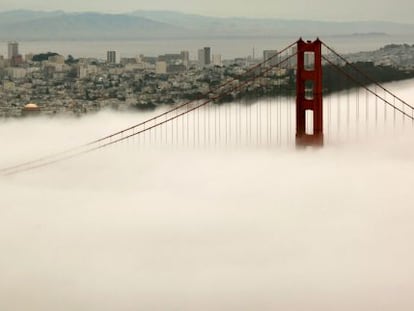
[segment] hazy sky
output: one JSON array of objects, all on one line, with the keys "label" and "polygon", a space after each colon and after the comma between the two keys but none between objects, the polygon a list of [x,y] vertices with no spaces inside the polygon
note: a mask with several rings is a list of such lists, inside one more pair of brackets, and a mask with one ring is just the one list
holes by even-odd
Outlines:
[{"label": "hazy sky", "polygon": [[108,0],[74,0],[70,1],[62,0],[0,0],[0,6],[2,10],[17,9],[23,8],[45,10],[91,11],[122,12],[141,9],[172,10],[202,14],[222,16],[274,17],[279,18],[335,20],[389,20],[411,22],[414,9],[414,1],[410,0],[381,1],[373,0],[366,0],[362,1],[356,0],[341,1],[323,0],[308,1],[304,0],[279,1],[269,0],[242,1],[238,0],[195,0],[191,1],[185,0],[159,0],[155,1],[139,0],[120,0],[116,1]]}]

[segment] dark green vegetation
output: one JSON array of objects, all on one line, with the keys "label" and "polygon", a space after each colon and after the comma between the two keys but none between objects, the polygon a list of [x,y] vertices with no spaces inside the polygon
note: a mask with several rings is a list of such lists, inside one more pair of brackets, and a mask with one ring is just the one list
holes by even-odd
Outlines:
[{"label": "dark green vegetation", "polygon": [[[382,83],[397,81],[414,78],[414,70],[403,70],[390,66],[375,65],[371,62],[359,62],[351,65],[347,65],[336,67],[329,65],[323,66],[323,92],[326,94],[372,85],[374,81]],[[244,100],[247,102],[255,102],[256,98],[281,96],[292,97],[296,97],[296,83],[294,70],[290,70],[285,75],[281,76],[268,77],[274,82],[258,87],[246,87],[233,94],[228,94],[220,100],[220,103]],[[245,77],[247,80],[249,77]]]},{"label": "dark green vegetation", "polygon": [[59,55],[59,54],[51,52],[46,52],[48,53],[42,53],[34,55],[32,60],[36,62],[38,62],[47,61],[49,57],[55,56]]},{"label": "dark green vegetation", "polygon": [[137,109],[141,111],[152,111],[156,109],[157,107],[158,106],[153,103],[147,103],[143,104],[137,104],[133,105],[133,108]]},{"label": "dark green vegetation", "polygon": [[376,66],[371,62],[360,62],[350,65],[345,65],[338,68],[330,65],[323,66],[323,85],[325,93],[330,93],[358,87],[370,85],[374,81],[381,83],[404,80],[407,79],[414,78],[414,70],[403,70],[390,66],[384,66],[380,65]]},{"label": "dark green vegetation", "polygon": [[69,65],[73,65],[78,63],[79,61],[79,60],[74,58],[72,55],[68,55],[67,59],[65,61],[66,64]]}]

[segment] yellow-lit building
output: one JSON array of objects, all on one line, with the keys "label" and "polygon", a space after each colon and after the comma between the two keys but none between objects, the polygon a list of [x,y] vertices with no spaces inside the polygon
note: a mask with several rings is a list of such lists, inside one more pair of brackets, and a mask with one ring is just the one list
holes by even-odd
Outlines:
[{"label": "yellow-lit building", "polygon": [[29,103],[25,105],[22,110],[22,116],[39,115],[41,111],[39,106],[37,104],[33,103]]}]

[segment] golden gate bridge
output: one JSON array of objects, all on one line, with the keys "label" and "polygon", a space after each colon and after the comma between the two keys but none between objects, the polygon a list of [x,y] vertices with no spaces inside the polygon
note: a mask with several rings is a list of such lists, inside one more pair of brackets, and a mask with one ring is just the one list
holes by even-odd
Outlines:
[{"label": "golden gate bridge", "polygon": [[[219,146],[224,145],[293,145],[299,147],[321,147],[338,139],[343,139],[362,132],[375,135],[381,131],[414,128],[414,107],[393,93],[354,64],[349,62],[332,48],[320,40],[306,41],[299,39],[274,55],[260,63],[249,68],[241,75],[228,80],[210,90],[198,98],[180,104],[147,120],[82,145],[26,162],[20,163],[0,169],[0,175],[11,175],[43,167],[126,142],[133,142],[139,145]],[[222,103],[230,96],[259,89],[270,81],[277,93],[255,105],[241,100],[238,104]],[[328,91],[324,86],[324,75],[328,69],[339,77],[346,80],[349,84],[344,90],[336,92]],[[287,90],[284,82],[290,76],[286,73],[294,73],[296,88]]]}]

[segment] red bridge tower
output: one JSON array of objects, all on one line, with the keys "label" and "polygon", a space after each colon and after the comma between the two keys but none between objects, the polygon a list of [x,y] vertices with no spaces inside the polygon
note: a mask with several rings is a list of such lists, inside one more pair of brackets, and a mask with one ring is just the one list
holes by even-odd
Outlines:
[{"label": "red bridge tower", "polygon": [[296,144],[299,146],[323,146],[323,102],[322,79],[322,42],[318,39],[313,42],[300,39],[297,43],[297,72],[296,77],[297,81],[296,92]]}]

